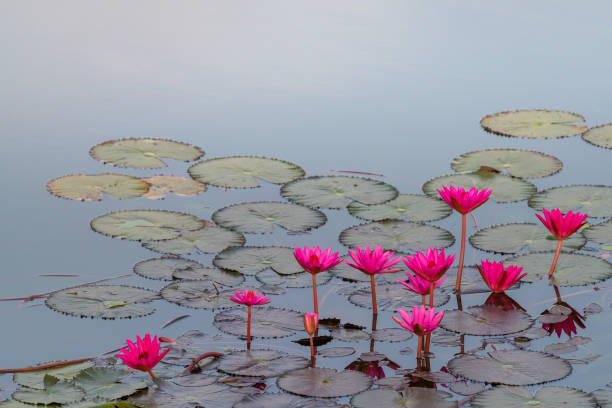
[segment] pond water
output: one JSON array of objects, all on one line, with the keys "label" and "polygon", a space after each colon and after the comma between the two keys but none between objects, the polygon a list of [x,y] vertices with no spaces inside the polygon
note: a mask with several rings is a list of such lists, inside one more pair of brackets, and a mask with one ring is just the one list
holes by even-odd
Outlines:
[{"label": "pond water", "polygon": [[[141,177],[160,175],[187,176],[188,163],[167,160],[168,168],[152,170],[121,169],[99,163],[88,155],[89,148],[106,140],[135,137],[166,138],[193,144],[207,152],[203,158],[242,155],[275,157],[300,165],[308,175],[341,175],[337,171],[371,172],[403,193],[422,193],[421,186],[429,179],[454,172],[449,166],[453,158],[478,149],[509,148],[537,150],[560,158],[564,169],[552,176],[531,180],[539,189],[572,184],[610,184],[610,151],[584,142],[580,137],[540,140],[501,137],[484,131],[478,122],[485,115],[506,110],[542,108],[578,112],[591,127],[612,121],[610,73],[612,62],[607,47],[612,41],[608,18],[612,6],[604,1],[585,4],[517,1],[502,5],[475,1],[424,3],[348,1],[295,3],[277,2],[206,2],[185,4],[104,2],[97,4],[69,1],[46,3],[23,1],[3,6],[0,43],[3,53],[0,122],[4,187],[2,248],[4,262],[0,298],[23,297],[126,274],[130,276],[107,282],[160,290],[166,283],[131,274],[135,263],[158,256],[135,242],[112,239],[90,230],[90,220],[107,212],[132,209],[162,209],[186,212],[208,220],[218,208],[245,201],[283,200],[277,184],[263,183],[262,188],[241,190],[211,187],[197,196],[117,200],[106,195],[102,201],[84,202],[62,199],[48,193],[46,182],[66,174],[116,172]],[[149,332],[173,338],[193,329],[216,334],[211,310],[187,309],[162,300],[154,302],[155,313],[142,318],[110,321],[66,316],[46,308],[42,299],[28,302],[0,302],[3,341],[0,368],[23,367],[43,362],[99,355],[122,345],[125,339]],[[597,302],[604,311],[588,316],[580,335],[593,340],[564,358],[600,357],[585,364],[574,363],[571,376],[552,383],[592,391],[610,383],[609,281],[592,286],[560,288],[564,300],[581,313],[586,306]],[[308,234],[292,235],[277,227],[273,234],[246,234],[246,245],[327,246],[346,254],[337,236],[343,229],[363,222],[343,210],[323,210],[329,222]],[[352,305],[337,291],[351,285],[336,278],[319,288],[322,315],[370,327],[370,311]],[[505,204],[489,202],[474,213],[478,228],[509,222],[538,222],[525,201]],[[555,290],[546,281],[539,281],[508,293],[534,318],[556,302]],[[374,348],[405,369],[415,367],[414,354],[399,354],[406,345],[416,350],[416,338],[400,343],[377,342]],[[271,296],[273,306],[310,312],[311,288]],[[354,346],[356,355],[320,361],[319,366],[344,368],[370,347],[369,340],[350,343],[335,340],[326,346]],[[277,346],[306,357],[308,350],[289,341],[304,337],[298,334],[283,340],[255,339],[255,346]],[[455,214],[430,224],[449,230],[458,240],[446,252],[459,254],[460,218]],[[433,346],[432,370],[443,367],[460,348]],[[466,265],[501,257],[467,245]],[[568,340],[554,335],[531,342],[531,351]],[[463,308],[483,304],[488,294],[463,295]],[[9,374],[0,377],[0,400],[14,390]],[[397,327],[386,311],[378,319],[378,328]],[[483,337],[465,336],[465,350],[480,346]],[[215,255],[186,256],[208,266]],[[191,315],[163,329],[163,324],[183,314]],[[442,309],[456,309],[454,296]],[[79,275],[68,277],[46,277],[42,274]]]}]

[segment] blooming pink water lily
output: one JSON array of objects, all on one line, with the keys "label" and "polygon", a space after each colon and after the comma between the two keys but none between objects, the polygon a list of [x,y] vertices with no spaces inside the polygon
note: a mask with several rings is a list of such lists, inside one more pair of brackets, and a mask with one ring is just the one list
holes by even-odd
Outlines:
[{"label": "blooming pink water lily", "polygon": [[419,336],[431,333],[437,328],[444,315],[444,311],[441,311],[436,314],[435,308],[430,308],[426,309],[422,304],[420,307],[412,307],[412,315],[402,309],[398,309],[401,319],[395,316],[391,316],[399,325],[408,330],[409,330]]},{"label": "blooming pink water lily", "polygon": [[503,262],[490,262],[489,259],[481,261],[481,265],[476,265],[484,281],[493,292],[498,293],[503,292],[520,280],[523,277],[527,275],[527,273],[520,274],[523,268],[521,267],[510,265],[504,268]]},{"label": "blooming pink water lily", "polygon": [[248,306],[259,305],[270,303],[270,299],[262,295],[258,295],[256,290],[251,291],[246,289],[241,293],[234,291],[235,296],[230,296],[230,300],[236,303],[246,305]]},{"label": "blooming pink water lily", "polygon": [[120,353],[116,355],[119,358],[127,365],[132,368],[149,373],[153,379],[155,377],[152,370],[163,358],[169,351],[169,348],[159,354],[161,342],[160,344],[156,335],[152,340],[148,332],[143,339],[136,335],[137,341],[135,345],[130,339],[126,340],[129,349],[123,348],[120,349],[123,354]]},{"label": "blooming pink water lily", "polygon": [[305,314],[304,315],[304,326],[307,333],[311,336],[314,334],[318,326],[318,315],[315,313],[307,313]]},{"label": "blooming pink water lily", "polygon": [[294,255],[297,261],[307,273],[315,274],[327,270],[341,263],[343,260],[338,258],[338,252],[332,253],[332,248],[330,247],[323,251],[319,246],[311,248],[304,246],[304,248],[295,248]]},{"label": "blooming pink water lily", "polygon": [[408,268],[430,283],[438,281],[450,267],[455,259],[455,255],[446,256],[443,248],[439,251],[435,248],[428,248],[424,254],[418,250],[413,256],[405,256],[404,262]]},{"label": "blooming pink water lily", "polygon": [[537,214],[536,215],[540,220],[557,239],[560,240],[566,239],[584,225],[587,223],[585,221],[588,216],[587,214],[582,214],[578,212],[574,213],[572,211],[568,211],[564,216],[560,210],[561,209],[555,209],[548,211],[543,207],[544,217]]},{"label": "blooming pink water lily", "polygon": [[[418,274],[413,275],[409,272],[405,272],[409,282],[399,279],[396,281],[406,287],[409,290],[420,295],[424,296],[430,293],[430,282],[422,277]],[[439,287],[443,283],[446,278],[444,275],[441,279],[434,283],[434,289]]]},{"label": "blooming pink water lily", "polygon": [[462,214],[467,214],[483,204],[488,200],[493,190],[487,189],[479,190],[474,187],[467,191],[460,186],[455,187],[451,185],[447,189],[446,185],[441,188],[436,190],[444,201],[455,210]]}]

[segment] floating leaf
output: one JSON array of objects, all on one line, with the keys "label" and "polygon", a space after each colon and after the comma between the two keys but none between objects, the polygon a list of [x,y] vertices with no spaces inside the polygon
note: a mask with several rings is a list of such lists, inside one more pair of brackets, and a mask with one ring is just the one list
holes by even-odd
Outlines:
[{"label": "floating leaf", "polygon": [[574,352],[578,350],[578,347],[575,345],[567,343],[553,343],[546,346],[543,351],[547,353],[554,354],[565,354]]},{"label": "floating leaf", "polygon": [[[462,273],[461,288],[461,294],[488,293],[491,291],[482,278],[482,277],[476,267],[470,266],[464,266]],[[446,278],[439,287],[441,291],[452,293],[455,289],[458,267],[450,267],[445,275]],[[518,286],[516,285],[508,289],[509,290]]]},{"label": "floating leaf", "polygon": [[612,390],[606,389],[599,389],[592,392],[591,391],[591,395],[594,397],[601,408],[611,408],[612,406]]},{"label": "floating leaf", "polygon": [[213,264],[219,268],[232,270],[247,275],[254,275],[263,270],[270,268],[282,275],[290,275],[304,271],[296,261],[293,253],[293,249],[285,247],[280,247],[270,246],[268,247],[243,247],[229,248],[219,253],[213,260]]},{"label": "floating leaf", "polygon": [[466,153],[454,159],[450,166],[457,172],[471,172],[479,170],[483,166],[494,169],[500,172],[507,172],[508,175],[521,178],[536,178],[548,176],[556,173],[561,170],[563,164],[559,159],[553,156],[537,151],[513,149],[490,149]]},{"label": "floating leaf", "polygon": [[[557,245],[556,237],[554,240],[547,239],[550,233],[547,228],[542,225],[527,223],[511,223],[509,224],[503,224],[481,229],[469,238],[470,243],[475,247],[482,250],[500,253],[509,254],[518,252],[525,247],[531,252],[555,250]],[[587,242],[581,232],[577,232],[563,242],[562,250],[569,252],[579,249]]]},{"label": "floating leaf", "polygon": [[0,408],[32,408],[32,404],[26,404],[15,400],[9,399],[1,401],[0,402]]},{"label": "floating leaf", "polygon": [[310,207],[319,208],[341,209],[346,207],[350,202],[355,201],[364,204],[378,204],[386,202],[398,196],[398,191],[392,186],[383,182],[366,178],[346,176],[313,176],[282,185],[281,195],[290,201]]},{"label": "floating leaf", "polygon": [[[256,274],[257,280],[264,284],[275,285],[280,285],[285,284],[289,288],[299,288],[312,287],[313,285],[312,274],[305,272],[287,275],[280,275],[271,269],[266,269]],[[333,277],[328,271],[317,273],[316,276],[317,286],[325,284]]]},{"label": "floating leaf", "polygon": [[[604,244],[612,242],[612,221],[608,221],[603,223],[595,225],[585,229],[584,232],[585,237],[589,240],[597,243]],[[607,251],[612,250],[612,248],[606,248],[602,247],[601,249]]]},{"label": "floating leaf", "polygon": [[217,376],[212,376],[208,374],[198,373],[200,374],[190,374],[182,376],[177,377],[170,380],[172,382],[180,386],[187,387],[199,387],[209,385],[217,382],[218,378]]},{"label": "floating leaf", "polygon": [[219,367],[220,370],[233,375],[267,377],[272,377],[280,375],[288,371],[299,369],[306,367],[311,362],[303,357],[288,354],[280,351],[266,350],[252,350],[250,351],[239,351],[225,356],[221,359]]},{"label": "floating leaf", "polygon": [[248,396],[243,400],[234,405],[233,408],[340,408],[342,407],[335,402],[330,400],[312,399],[308,399],[295,395],[284,393],[270,393],[272,394],[267,394],[252,396]]},{"label": "floating leaf", "polygon": [[[577,286],[588,285],[603,281],[612,276],[612,265],[604,260],[597,257],[580,254],[572,254],[562,253],[559,257],[551,282],[555,286]],[[541,253],[533,253],[507,259],[503,262],[513,265],[522,266],[527,275],[521,279],[525,282],[533,282],[543,279],[548,278],[548,273],[554,256],[554,252],[543,252]]]},{"label": "floating leaf", "polygon": [[470,354],[459,355],[448,362],[447,366],[451,373],[473,381],[500,384],[525,386],[558,380],[570,374],[572,369],[570,364],[564,360],[552,355],[533,351],[517,350],[490,351],[488,358]]},{"label": "floating leaf", "polygon": [[586,141],[594,145],[608,149],[612,149],[612,122],[607,124],[591,128],[589,130],[582,134],[582,138]]},{"label": "floating leaf", "polygon": [[352,395],[363,391],[371,387],[372,381],[370,377],[358,371],[339,371],[329,368],[315,368],[317,367],[291,371],[279,377],[277,383],[278,387],[291,393],[306,396],[321,398],[332,398]]},{"label": "floating leaf", "polygon": [[607,217],[612,216],[612,187],[600,185],[572,185],[563,187],[555,187],[541,191],[536,194],[529,200],[528,205],[535,210],[540,211],[544,208],[551,209],[558,208],[564,213],[570,210],[588,214],[589,217]]},{"label": "floating leaf", "polygon": [[433,199],[427,196],[414,194],[400,194],[396,198],[381,204],[376,204],[370,205],[353,202],[348,205],[348,211],[354,216],[362,219],[374,221],[379,221],[387,219],[402,219],[408,221],[418,222],[439,220],[446,217],[452,213],[452,209],[445,203],[439,200]]},{"label": "floating leaf", "polygon": [[[397,373],[402,375],[403,373],[404,377],[388,377],[391,379],[396,379],[403,384],[394,384],[395,387],[399,386],[400,389],[404,389],[407,385],[410,386],[414,378],[422,379],[428,382],[439,383],[453,383],[458,380],[452,375],[446,372],[438,371],[433,372],[429,371],[414,369],[404,369],[406,370],[401,370]],[[382,385],[384,379],[377,382]],[[397,390],[397,388],[393,388]]]},{"label": "floating leaf", "polygon": [[147,393],[140,394],[136,397],[132,397],[129,401],[137,403],[140,406],[148,408],[194,408],[198,407],[225,408],[232,408],[233,404],[243,399],[245,394],[232,391],[228,386],[216,383],[200,387],[183,387],[167,381],[158,381],[155,382],[159,387],[150,388]]},{"label": "floating leaf", "polygon": [[[437,330],[433,332],[431,338],[431,342],[437,345],[445,347],[455,347],[461,345],[461,340],[460,336],[442,329],[443,330]],[[445,310],[445,315],[447,312]]]},{"label": "floating leaf", "polygon": [[348,228],[341,232],[339,239],[342,244],[350,248],[358,246],[363,247],[368,245],[372,248],[379,245],[387,250],[415,251],[419,250],[423,251],[429,247],[445,248],[451,246],[455,241],[453,235],[446,230],[438,227],[429,225],[396,220],[387,221],[373,222],[359,225]]},{"label": "floating leaf", "polygon": [[51,180],[47,185],[49,192],[57,196],[74,200],[89,201],[102,200],[102,192],[118,199],[124,199],[138,197],[144,195],[149,190],[149,186],[146,182],[134,177],[120,174],[107,174],[89,175],[79,174],[77,175],[69,175]]},{"label": "floating leaf", "polygon": [[143,243],[143,247],[159,253],[164,253],[178,255],[188,254],[199,251],[205,253],[217,253],[229,247],[240,246],[244,245],[245,239],[243,235],[237,232],[209,225],[195,231],[186,231],[179,234],[173,239],[162,241]]},{"label": "floating leaf", "polygon": [[519,178],[507,176],[502,174],[484,170],[481,170],[470,173],[466,173],[449,175],[438,177],[426,182],[422,188],[424,193],[434,198],[439,198],[439,194],[436,190],[448,185],[460,186],[467,190],[474,187],[478,189],[491,189],[493,194],[489,197],[499,203],[504,203],[520,201],[527,199],[536,193],[537,189],[533,184]]},{"label": "floating leaf", "polygon": [[166,194],[173,193],[178,196],[193,196],[198,194],[198,193],[206,191],[206,185],[192,179],[188,179],[184,177],[154,176],[154,177],[142,179],[150,185],[150,190],[143,196],[150,199],[160,199],[165,198]]},{"label": "floating leaf", "polygon": [[534,406],[540,408],[558,408],[564,406],[575,408],[584,408],[595,407],[596,405],[588,394],[573,388],[566,387],[552,386],[541,387],[533,396],[529,389],[513,387],[499,386],[476,394],[470,402],[471,407],[478,408],[495,408],[499,407],[510,408],[518,408]]},{"label": "floating leaf", "polygon": [[180,271],[191,271],[204,268],[200,263],[191,260],[180,258],[155,258],[139,262],[135,265],[133,269],[136,274],[149,279],[163,280],[170,281],[168,280],[178,279],[174,277],[174,273]]},{"label": "floating leaf", "polygon": [[[403,285],[395,284],[376,285],[376,293],[378,310],[397,312],[397,308],[408,309],[422,304],[422,296],[416,293],[403,289]],[[349,301],[358,306],[366,308],[372,308],[371,288],[367,287],[358,290],[349,296]],[[450,297],[447,293],[437,293],[434,297],[434,306],[438,307],[443,305],[449,301]]]},{"label": "floating leaf", "polygon": [[414,335],[409,331],[402,328],[384,328],[382,329],[378,329],[372,332],[372,338],[376,341],[382,341],[397,342],[409,340]]},{"label": "floating leaf", "polygon": [[168,301],[186,307],[201,309],[210,309],[234,307],[238,305],[228,298],[234,295],[234,290],[228,290],[222,291],[217,288],[213,282],[201,280],[199,281],[183,281],[169,284],[160,291],[161,296]]},{"label": "floating leaf", "polygon": [[[334,338],[331,336],[313,336],[312,338],[314,347],[319,347],[324,345],[330,342]],[[309,347],[310,345],[310,338],[302,338],[304,339],[293,340],[293,342],[303,346]]]},{"label": "floating leaf", "polygon": [[301,167],[289,162],[270,158],[247,156],[233,156],[205,160],[192,165],[188,170],[191,177],[203,183],[219,187],[232,188],[250,188],[259,187],[260,185],[257,179],[261,179],[271,183],[280,184],[286,183],[303,177],[304,171]]},{"label": "floating leaf", "polygon": [[197,147],[184,143],[170,140],[146,138],[130,138],[128,139],[112,140],[101,143],[91,148],[90,155],[95,159],[100,161],[105,164],[109,164],[120,167],[127,167],[148,169],[166,167],[166,164],[160,159],[170,159],[184,161],[189,161],[198,159],[204,155],[203,151]]},{"label": "floating leaf", "polygon": [[453,395],[434,389],[415,387],[407,388],[400,392],[387,388],[381,388],[374,390],[369,390],[355,396],[351,400],[352,407],[359,408],[383,407],[388,408],[419,408],[423,407],[432,408],[457,408],[457,402],[445,400]]},{"label": "floating leaf", "polygon": [[[95,286],[84,286],[66,289],[50,294],[45,303],[47,307],[58,312],[78,317],[83,317],[109,319],[116,319],[142,317],[153,313],[156,309],[143,304],[159,298],[158,293],[145,289],[130,286],[112,285],[99,285]],[[115,302],[125,302],[120,304]]]},{"label": "floating leaf", "polygon": [[327,222],[327,217],[320,211],[299,205],[281,202],[248,202],[225,207],[216,211],[212,216],[213,221],[220,226],[236,231],[244,233],[273,233],[275,224],[291,232],[302,232],[319,227]]},{"label": "floating leaf", "polygon": [[[257,306],[252,308],[251,333],[252,337],[270,338],[285,337],[293,334],[297,331],[303,331],[303,314],[293,310],[277,308],[268,306]],[[245,335],[247,322],[247,307],[232,309],[220,312],[215,315],[213,323],[220,331],[239,336]]]},{"label": "floating leaf", "polygon": [[468,308],[467,311],[455,310],[445,311],[444,316],[440,324],[440,326],[447,330],[463,334],[483,336],[496,336],[519,332],[528,329],[533,323],[528,314],[519,310],[505,310],[500,307],[485,305],[483,306],[473,306]]},{"label": "floating leaf", "polygon": [[91,228],[97,232],[115,238],[140,241],[152,241],[172,239],[178,237],[183,230],[193,231],[204,227],[204,222],[193,215],[177,212],[158,210],[128,210],[124,211],[112,212],[94,218],[91,222]]},{"label": "floating leaf", "polygon": [[128,382],[122,383],[121,380],[129,375],[129,372],[115,368],[109,367],[93,367],[81,371],[74,379],[75,383],[86,392],[88,398],[99,398],[107,400],[119,399],[132,394],[141,389],[147,388],[146,382]]},{"label": "floating leaf", "polygon": [[602,306],[596,303],[592,303],[585,307],[584,306],[583,312],[585,316],[601,313],[603,310]]},{"label": "floating leaf", "polygon": [[329,348],[318,349],[317,356],[330,358],[341,357],[352,355],[357,351],[352,347],[327,347]]},{"label": "floating leaf", "polygon": [[84,398],[85,394],[82,389],[76,387],[72,384],[63,382],[58,382],[58,379],[47,374],[44,379],[44,389],[35,389],[23,388],[19,389],[12,394],[12,398],[21,402],[32,404],[42,404],[47,405],[56,403],[57,404],[62,404],[79,401]]},{"label": "floating leaf", "polygon": [[259,291],[267,295],[278,295],[286,293],[286,289],[280,286],[267,284],[263,284],[257,288]]},{"label": "floating leaf", "polygon": [[507,136],[538,139],[557,138],[577,135],[582,133],[586,128],[586,126],[574,124],[577,122],[584,122],[584,117],[575,113],[551,110],[518,110],[512,111],[500,112],[483,117],[480,122],[481,126],[489,132]]},{"label": "floating leaf", "polygon": [[485,385],[481,383],[470,383],[463,381],[458,381],[449,385],[449,389],[454,393],[466,396],[475,394],[485,390]]},{"label": "floating leaf", "polygon": [[28,372],[16,373],[13,376],[13,381],[17,384],[30,388],[44,390],[44,376],[49,375],[55,377],[61,380],[70,381],[82,370],[88,369],[94,365],[92,361],[87,361],[81,363],[62,366],[60,367],[42,370]]}]

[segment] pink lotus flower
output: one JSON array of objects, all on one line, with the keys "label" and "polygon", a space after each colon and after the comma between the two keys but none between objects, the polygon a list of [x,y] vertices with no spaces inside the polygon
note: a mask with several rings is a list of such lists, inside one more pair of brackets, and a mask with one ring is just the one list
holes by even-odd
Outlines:
[{"label": "pink lotus flower", "polygon": [[527,275],[527,272],[519,276],[523,268],[511,265],[504,268],[503,263],[491,262],[488,259],[481,261],[482,266],[476,265],[484,281],[493,292],[498,293],[503,292],[520,280],[523,277]]},{"label": "pink lotus flower", "polygon": [[304,249],[299,248],[295,248],[294,253],[295,258],[305,271],[312,274],[316,274],[332,268],[342,262],[342,259],[338,259],[338,252],[331,254],[332,248],[330,247],[322,252],[319,246],[311,248],[305,245]]},{"label": "pink lotus flower", "polygon": [[455,259],[455,255],[445,256],[444,249],[442,249],[438,252],[437,248],[428,248],[425,254],[418,251],[412,256],[406,256],[404,262],[407,267],[430,283],[438,281],[450,267]]},{"label": "pink lotus flower", "polygon": [[560,209],[554,209],[549,212],[543,207],[545,218],[536,213],[536,215],[540,220],[557,239],[560,240],[566,239],[584,225],[586,224],[585,221],[588,216],[587,214],[581,214],[578,212],[574,213],[569,210],[565,216],[561,213]]},{"label": "pink lotus flower", "polygon": [[129,340],[126,340],[129,350],[124,348],[120,349],[123,354],[120,353],[116,355],[119,358],[127,365],[132,368],[149,373],[153,379],[155,377],[152,370],[163,358],[169,351],[169,349],[167,349],[159,355],[160,347],[160,343],[156,335],[152,341],[148,332],[142,340],[138,335],[136,344]]},{"label": "pink lotus flower", "polygon": [[262,295],[258,295],[256,290],[250,291],[246,289],[241,293],[234,291],[235,296],[230,296],[230,300],[236,303],[246,305],[248,306],[259,305],[270,303],[270,299]]},{"label": "pink lotus flower", "polygon": [[465,191],[460,185],[456,188],[451,185],[448,187],[444,186],[440,189],[436,190],[444,201],[455,210],[462,214],[467,214],[483,204],[488,200],[493,190],[482,189],[484,190],[479,190],[473,187],[469,191]]},{"label": "pink lotus flower", "polygon": [[430,308],[426,310],[425,306],[412,307],[412,316],[407,312],[400,308],[398,311],[401,317],[401,320],[395,316],[391,317],[404,328],[411,331],[417,335],[422,336],[431,333],[438,327],[440,322],[444,314],[444,310],[436,314],[435,308]]},{"label": "pink lotus flower", "polygon": [[[409,290],[423,296],[430,293],[430,282],[417,274],[413,275],[406,271],[406,275],[409,281],[409,282],[399,279],[396,281],[404,286]],[[434,284],[434,288],[439,287],[444,281],[447,278],[444,276]]]},{"label": "pink lotus flower", "polygon": [[318,326],[318,317],[316,313],[306,313],[304,316],[304,326],[307,333],[311,336],[314,334]]}]

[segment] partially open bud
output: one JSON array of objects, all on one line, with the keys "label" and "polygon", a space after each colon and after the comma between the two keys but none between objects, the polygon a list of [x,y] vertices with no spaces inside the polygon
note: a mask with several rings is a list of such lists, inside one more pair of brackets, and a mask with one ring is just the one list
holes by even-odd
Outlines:
[{"label": "partially open bud", "polygon": [[318,326],[318,317],[316,313],[306,313],[304,316],[304,326],[307,333],[311,336],[314,334]]}]

